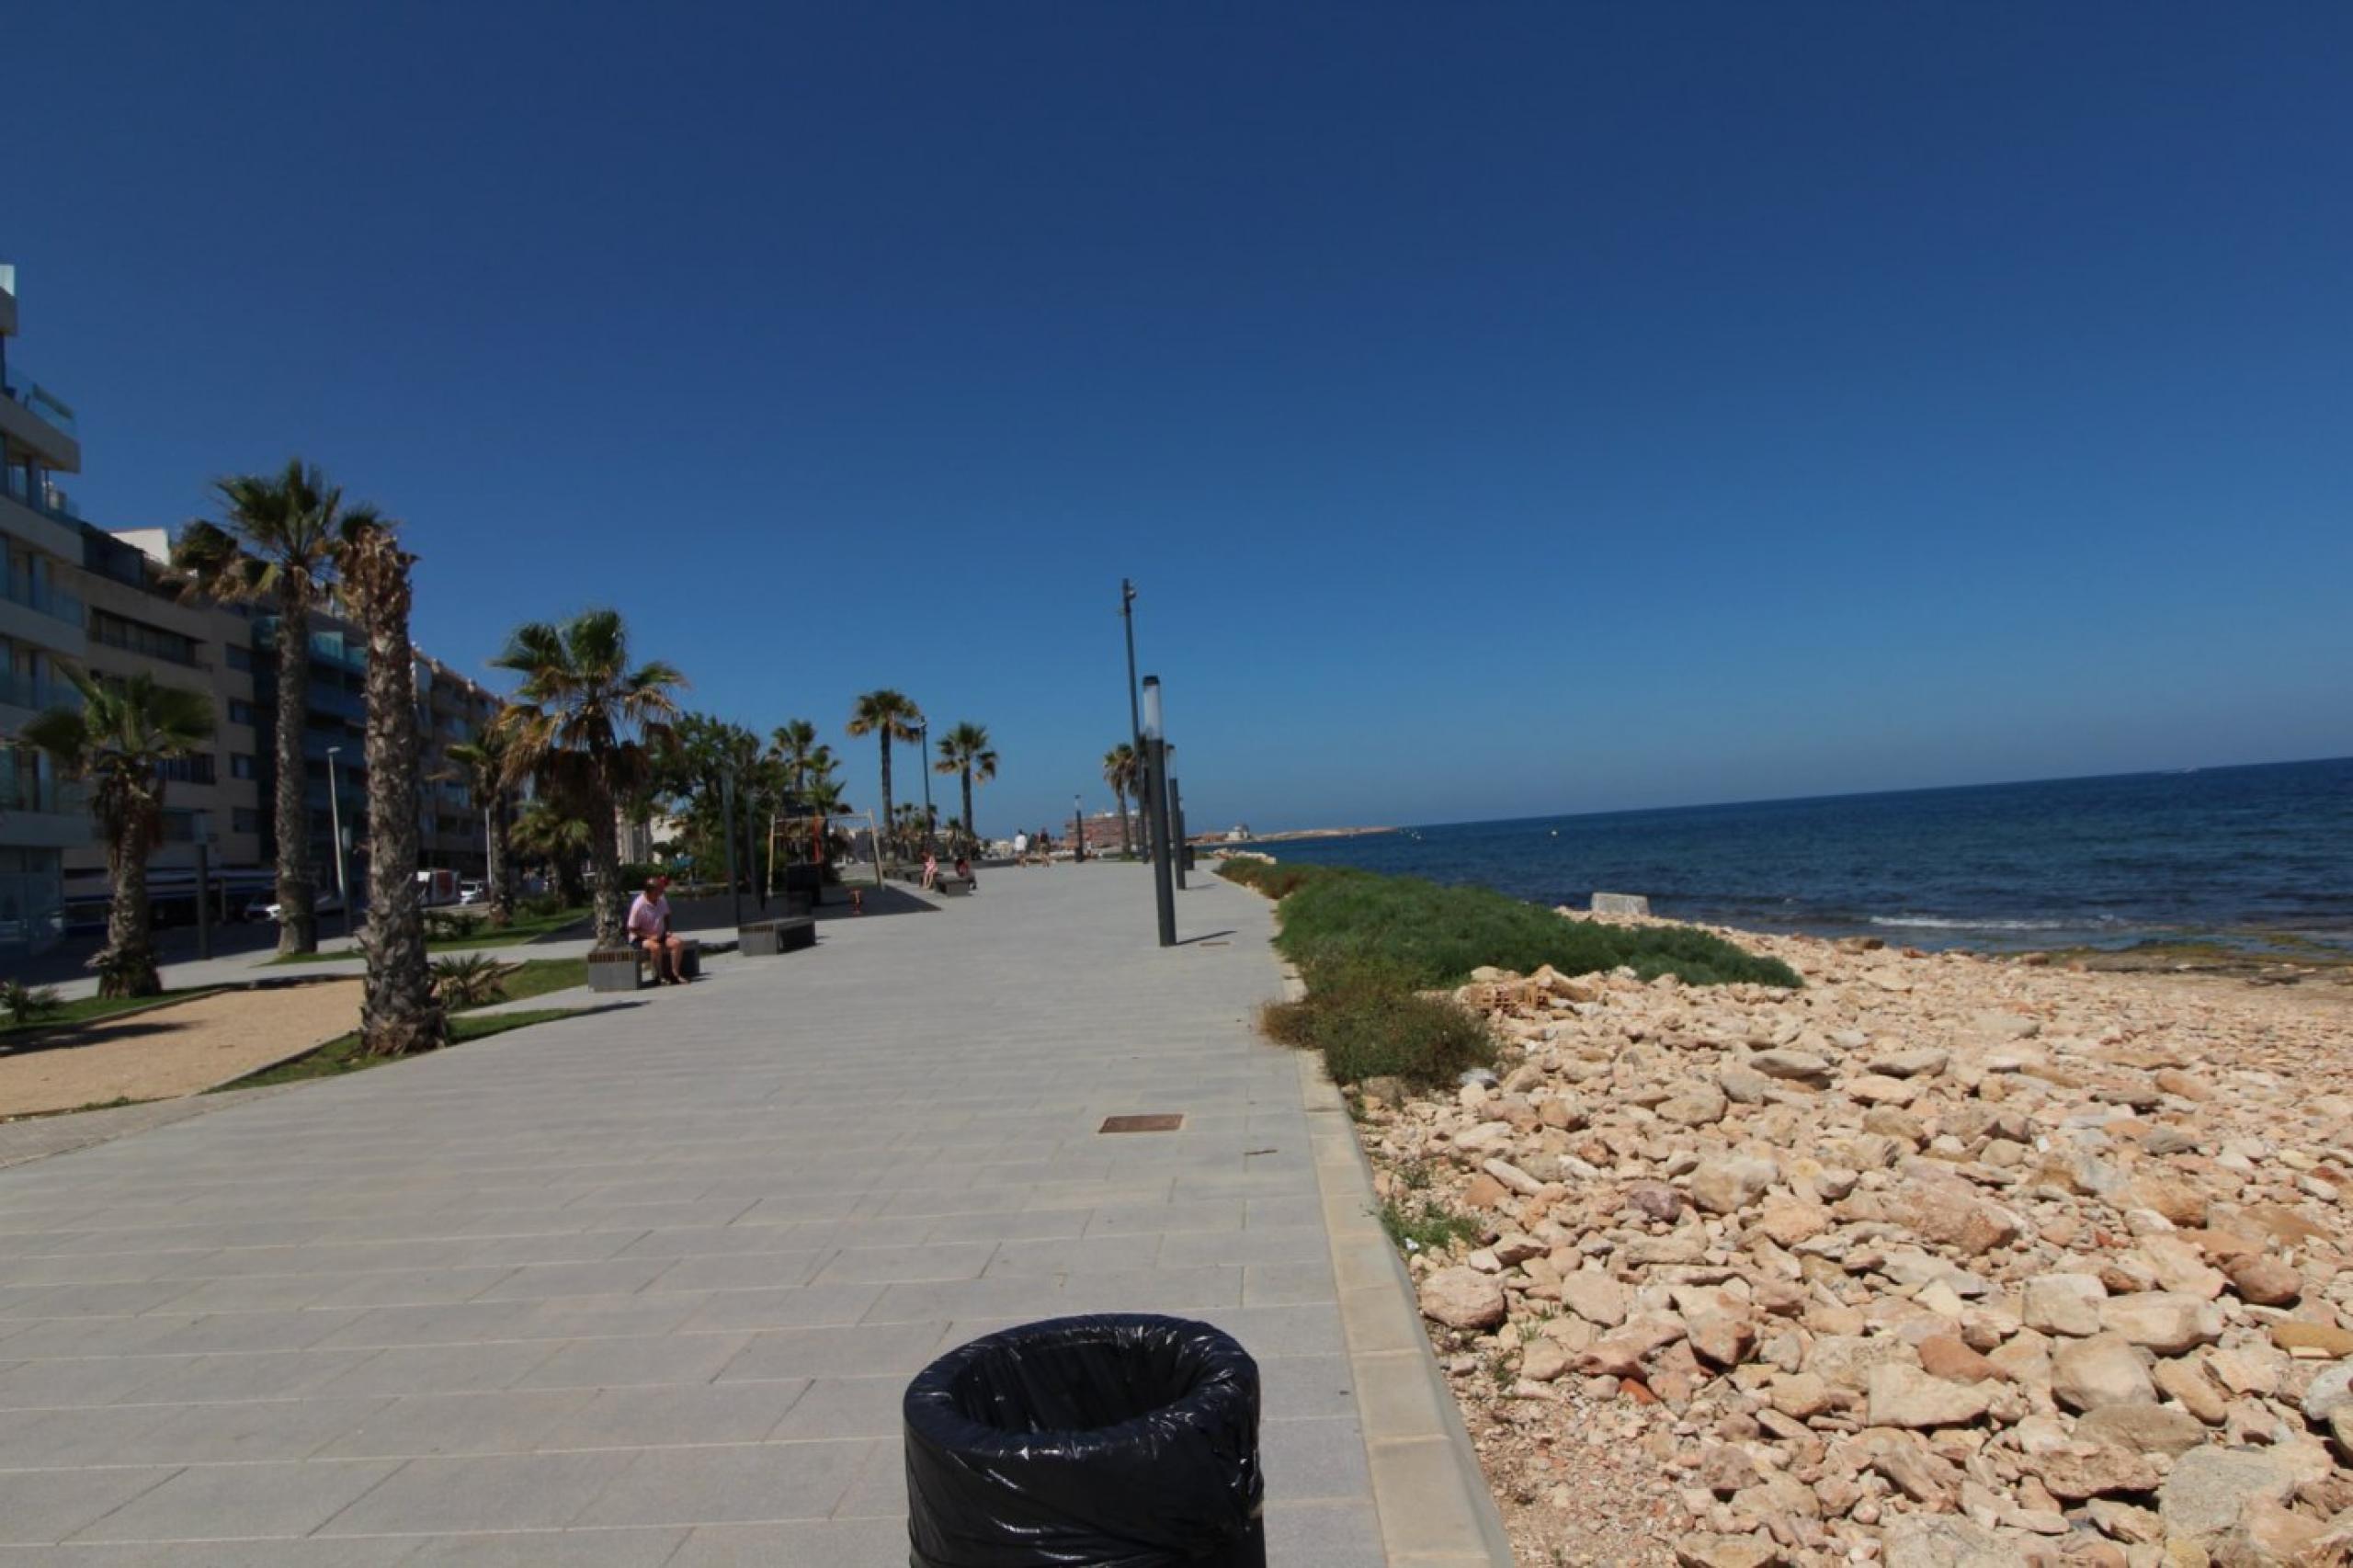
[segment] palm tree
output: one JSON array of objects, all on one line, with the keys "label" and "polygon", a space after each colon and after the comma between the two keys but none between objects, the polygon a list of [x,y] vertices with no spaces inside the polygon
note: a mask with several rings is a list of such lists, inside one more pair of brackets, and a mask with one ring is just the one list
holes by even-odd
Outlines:
[{"label": "palm tree", "polygon": [[455,777],[486,812],[486,921],[492,928],[503,927],[512,922],[514,897],[508,817],[509,794],[505,738],[493,722],[474,741],[453,744],[446,751]]},{"label": "palm tree", "polygon": [[369,833],[368,918],[361,938],[367,964],[360,1028],[362,1051],[369,1056],[401,1056],[435,1049],[448,1043],[447,1023],[426,955],[422,908],[415,874],[420,853],[417,815],[418,747],[413,650],[409,629],[414,557],[400,548],[390,520],[363,506],[345,514],[337,531],[343,593],[368,641],[364,692]]},{"label": "palm tree", "polygon": [[586,821],[544,792],[520,812],[511,835],[517,850],[538,859],[549,868],[558,899],[568,908],[585,902],[579,876],[580,858],[590,848],[591,834]]},{"label": "palm tree", "polygon": [[824,778],[834,770],[835,760],[831,747],[819,742],[815,724],[805,719],[794,719],[773,730],[767,755],[784,768],[794,793],[803,792],[813,779]]},{"label": "palm tree", "polygon": [[961,775],[962,796],[962,824],[964,831],[976,844],[979,839],[974,828],[972,788],[976,778],[983,783],[995,779],[999,758],[983,726],[961,721],[937,743],[938,759],[933,769],[942,775]]},{"label": "palm tree", "polygon": [[591,609],[561,624],[532,622],[517,627],[493,665],[522,675],[517,702],[501,714],[497,726],[510,746],[510,778],[518,780],[569,756],[579,758],[594,877],[594,938],[600,949],[621,946],[622,921],[616,803],[630,792],[643,764],[642,743],[659,741],[679,711],[673,693],[687,683],[676,667],[658,661],[631,665],[626,626],[615,609]]},{"label": "palm tree", "polygon": [[1122,856],[1132,858],[1134,847],[1128,807],[1129,797],[1135,790],[1139,778],[1140,764],[1133,744],[1123,742],[1108,751],[1103,757],[1103,778],[1113,789],[1119,805]]},{"label": "palm tree", "polygon": [[236,475],[215,481],[223,521],[192,523],[181,532],[172,557],[187,594],[217,602],[268,605],[277,611],[276,800],[277,888],[281,912],[278,947],[281,955],[315,951],[316,937],[304,751],[310,617],[333,591],[341,494],[317,468],[293,458],[280,475]]},{"label": "palm tree", "polygon": [[23,730],[23,739],[48,755],[60,773],[92,784],[92,812],[105,838],[112,889],[106,945],[90,961],[99,975],[100,996],[151,996],[163,989],[152,945],[146,861],[162,839],[165,788],[162,764],[199,750],[214,733],[216,717],[210,696],[158,684],[145,672],[125,678],[97,677],[70,669],[67,676],[82,698],[82,709],[52,708],[36,716]]},{"label": "palm tree", "polygon": [[919,729],[925,722],[921,710],[912,699],[893,688],[881,688],[858,697],[846,730],[854,738],[876,733],[880,744],[881,811],[879,821],[886,836],[895,827],[892,778],[892,744],[894,739],[911,743],[917,740]]}]

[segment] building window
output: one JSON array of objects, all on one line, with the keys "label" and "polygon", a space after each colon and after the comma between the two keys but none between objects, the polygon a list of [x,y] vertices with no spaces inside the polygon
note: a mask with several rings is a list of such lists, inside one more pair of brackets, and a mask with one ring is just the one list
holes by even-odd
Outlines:
[{"label": "building window", "polygon": [[235,670],[249,671],[254,667],[250,648],[235,644],[227,644],[224,650],[226,661],[229,667]]},{"label": "building window", "polygon": [[161,778],[171,781],[209,785],[216,781],[215,758],[211,754],[196,754],[185,756],[166,758],[158,765],[157,772]]},{"label": "building window", "polygon": [[106,610],[93,609],[90,613],[89,637],[96,642],[146,656],[191,666],[197,665],[197,642],[186,635],[119,616]]},{"label": "building window", "polygon": [[232,809],[233,830],[240,833],[260,833],[262,826],[262,815],[257,810],[239,807]]},{"label": "building window", "polygon": [[258,777],[256,757],[247,755],[231,754],[231,774],[233,778],[244,779],[255,779]]},{"label": "building window", "polygon": [[231,699],[228,704],[228,717],[230,722],[250,727],[256,723],[256,715],[254,704],[244,699]]}]

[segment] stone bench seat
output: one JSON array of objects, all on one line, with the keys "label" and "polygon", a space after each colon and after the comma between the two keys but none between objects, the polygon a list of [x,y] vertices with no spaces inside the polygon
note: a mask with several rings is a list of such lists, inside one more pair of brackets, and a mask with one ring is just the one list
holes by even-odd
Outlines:
[{"label": "stone bench seat", "polygon": [[[592,992],[633,992],[653,983],[653,973],[644,952],[637,947],[592,949],[587,956],[588,984]],[[699,939],[683,937],[678,964],[684,979],[689,982],[699,978],[701,944]]]},{"label": "stone bench seat", "polygon": [[738,952],[744,956],[777,956],[786,952],[814,947],[815,939],[815,922],[812,916],[801,915],[748,923],[738,927]]}]

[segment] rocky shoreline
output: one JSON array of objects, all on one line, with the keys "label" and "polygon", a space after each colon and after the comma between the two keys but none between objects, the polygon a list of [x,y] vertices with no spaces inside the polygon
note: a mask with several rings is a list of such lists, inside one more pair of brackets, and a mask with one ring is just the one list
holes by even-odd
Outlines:
[{"label": "rocky shoreline", "polygon": [[1483,971],[1456,994],[1506,1045],[1499,1079],[1434,1097],[1376,1079],[1355,1100],[1379,1190],[1401,1234],[1433,1238],[1410,1255],[1427,1325],[1526,1564],[1682,1562],[1717,1568],[1843,1562],[1929,1568],[2067,1562],[2135,1568],[2342,1561],[2353,1534],[2353,1277],[2344,1273],[2353,1180],[2353,988],[2095,971],[2075,965],[1722,932],[1802,973],[1802,991]]}]

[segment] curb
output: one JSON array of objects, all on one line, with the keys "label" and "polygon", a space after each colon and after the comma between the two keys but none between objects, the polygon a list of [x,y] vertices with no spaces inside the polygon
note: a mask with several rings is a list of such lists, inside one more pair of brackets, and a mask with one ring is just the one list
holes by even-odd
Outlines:
[{"label": "curb", "polygon": [[[1370,1169],[1338,1087],[1326,1077],[1315,1054],[1301,1051],[1298,1070],[1350,1365],[1386,1557],[1392,1568],[1512,1568],[1514,1559],[1506,1532],[1452,1394],[1420,1322],[1412,1278],[1377,1219]],[[1288,1000],[1304,994],[1295,968],[1282,966]]]}]

